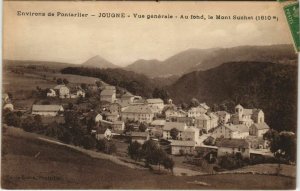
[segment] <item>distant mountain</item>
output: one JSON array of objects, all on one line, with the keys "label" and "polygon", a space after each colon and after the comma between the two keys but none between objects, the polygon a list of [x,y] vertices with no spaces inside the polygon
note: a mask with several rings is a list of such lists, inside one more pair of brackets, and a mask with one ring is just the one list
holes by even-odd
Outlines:
[{"label": "distant mountain", "polygon": [[98,55],[96,56],[95,56],[87,60],[86,62],[82,63],[82,66],[86,67],[101,68],[105,69],[106,68],[117,68],[119,67],[110,62]]},{"label": "distant mountain", "polygon": [[232,62],[223,64],[215,68],[204,71],[195,71],[184,75],[171,85],[166,88],[175,103],[188,103],[192,98],[196,98],[201,102],[205,102],[213,107],[217,107],[221,105],[223,109],[226,108],[232,112],[235,105],[239,103],[248,108],[260,108],[264,110],[267,123],[273,128],[279,130],[289,130],[296,131],[297,123],[297,65],[288,65],[263,62]]},{"label": "distant mountain", "polygon": [[268,46],[242,46],[230,48],[197,49],[190,49],[179,53],[163,61],[153,60],[139,60],[131,64],[123,69],[131,71],[144,74],[151,78],[156,77],[163,77],[175,75],[182,75],[189,72],[201,70],[205,70],[216,67],[226,62],[254,61],[257,62],[269,62],[287,64],[293,64],[297,63],[297,55],[294,50],[292,45],[272,45]]}]

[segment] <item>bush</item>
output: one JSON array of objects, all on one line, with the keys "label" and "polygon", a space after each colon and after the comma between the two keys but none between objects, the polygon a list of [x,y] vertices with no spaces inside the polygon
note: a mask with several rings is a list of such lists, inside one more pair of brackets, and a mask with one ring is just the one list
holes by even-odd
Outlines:
[{"label": "bush", "polygon": [[15,113],[11,112],[7,112],[4,117],[4,120],[7,125],[10,126],[20,127],[21,123],[21,119],[20,116],[19,116]]},{"label": "bush", "polygon": [[141,146],[143,146],[139,143],[135,141],[131,143],[130,143],[127,150],[128,150],[128,155],[133,159],[136,161],[140,159],[142,154],[141,151]]},{"label": "bush", "polygon": [[221,167],[222,168],[230,170],[236,169],[244,166],[244,164],[245,164],[241,158],[234,155],[228,155],[220,157],[219,162],[219,164]]},{"label": "bush", "polygon": [[116,145],[112,142],[105,139],[101,139],[97,141],[96,146],[97,150],[103,152],[107,154],[111,154],[116,153],[117,149]]},{"label": "bush", "polygon": [[62,134],[58,136],[58,139],[63,142],[67,144],[71,143],[73,138],[72,134],[67,130],[65,129]]},{"label": "bush", "polygon": [[82,140],[82,141],[81,145],[86,149],[90,149],[95,148],[96,144],[96,142],[95,138],[90,135],[85,135]]}]

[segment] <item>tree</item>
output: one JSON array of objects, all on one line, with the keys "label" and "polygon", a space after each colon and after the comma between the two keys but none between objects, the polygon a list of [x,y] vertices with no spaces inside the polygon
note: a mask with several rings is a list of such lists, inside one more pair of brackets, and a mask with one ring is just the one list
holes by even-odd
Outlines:
[{"label": "tree", "polygon": [[20,115],[19,117],[16,113],[8,111],[5,115],[4,117],[5,123],[9,126],[11,126],[20,127],[21,121]]},{"label": "tree", "polygon": [[28,117],[24,119],[21,126],[22,126],[23,130],[29,132],[33,132],[35,129],[35,123],[34,119],[30,116],[28,116]]},{"label": "tree", "polygon": [[142,153],[141,149],[142,145],[136,141],[132,142],[131,142],[128,147],[127,152],[128,150],[128,154],[132,159],[136,160],[134,161],[140,160],[141,156],[141,151]]},{"label": "tree", "polygon": [[63,82],[65,85],[69,84],[69,81],[68,80],[64,78],[63,81]]},{"label": "tree", "polygon": [[145,162],[146,166],[149,166],[149,164],[155,165],[159,165],[159,169],[160,169],[160,165],[163,164],[164,159],[166,158],[167,154],[164,150],[159,147],[157,143],[152,140],[147,140],[142,146],[142,155],[145,159]]},{"label": "tree", "polygon": [[200,105],[200,101],[199,103],[198,99],[194,98],[193,97],[190,101],[190,107],[196,107]]},{"label": "tree", "polygon": [[96,146],[97,150],[108,154],[112,154],[116,152],[117,150],[117,149],[116,145],[112,142],[105,139],[100,139],[99,141],[98,139]]},{"label": "tree", "polygon": [[95,84],[96,82],[97,87],[100,87],[104,84],[100,81],[96,81]]},{"label": "tree", "polygon": [[96,146],[96,142],[95,138],[90,135],[85,135],[82,140],[82,146],[86,149],[91,149],[95,147]]},{"label": "tree", "polygon": [[139,126],[139,131],[144,132],[146,131],[148,127],[147,126],[145,123],[141,123]]},{"label": "tree", "polygon": [[270,143],[270,149],[273,154],[280,164],[280,160],[284,160],[288,162],[294,162],[296,159],[296,137],[294,133],[286,131],[283,131],[279,133],[275,130],[271,129],[263,135],[264,139],[269,141]]},{"label": "tree", "polygon": [[73,138],[73,137],[70,131],[64,128],[64,129],[61,134],[58,135],[58,139],[63,142],[67,144],[71,143]]},{"label": "tree", "polygon": [[163,164],[164,168],[170,170],[172,173],[173,175],[173,171],[174,165],[175,164],[172,158],[166,155],[166,156],[163,160]]},{"label": "tree", "polygon": [[153,90],[152,97],[155,98],[159,98],[161,99],[166,103],[169,98],[169,93],[167,92],[168,91],[162,88],[156,88]]},{"label": "tree", "polygon": [[170,131],[170,135],[172,138],[172,139],[176,140],[179,133],[178,129],[174,128],[173,127]]}]

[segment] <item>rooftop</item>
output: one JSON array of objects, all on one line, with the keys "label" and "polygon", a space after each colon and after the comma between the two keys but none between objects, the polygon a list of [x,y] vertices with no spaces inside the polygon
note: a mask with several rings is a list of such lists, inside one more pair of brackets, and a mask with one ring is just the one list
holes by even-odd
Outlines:
[{"label": "rooftop", "polygon": [[163,103],[163,100],[159,98],[154,98],[156,99],[147,99],[147,103],[152,104],[159,103]]},{"label": "rooftop", "polygon": [[123,113],[142,113],[147,114],[151,114],[154,112],[146,105],[130,105],[124,109],[125,110],[121,112]]},{"label": "rooftop", "polygon": [[105,89],[101,91],[100,95],[103,96],[110,96],[114,94],[115,94],[116,91],[111,89]]},{"label": "rooftop", "polygon": [[184,131],[187,127],[185,123],[173,122],[166,122],[164,128],[163,126],[163,130],[168,131],[169,131],[174,128],[175,128],[180,131]]},{"label": "rooftop", "polygon": [[249,148],[249,143],[244,139],[222,139],[216,143],[216,146],[219,147],[236,148]]},{"label": "rooftop", "polygon": [[53,111],[57,112],[58,111],[63,110],[63,107],[60,105],[33,105],[32,107],[32,111]]},{"label": "rooftop", "polygon": [[195,141],[184,141],[174,140],[170,140],[171,142],[171,146],[183,146],[192,147],[196,145]]},{"label": "rooftop", "polygon": [[270,129],[270,127],[264,122],[262,123],[255,123],[251,125],[255,127],[259,130],[268,129]]}]

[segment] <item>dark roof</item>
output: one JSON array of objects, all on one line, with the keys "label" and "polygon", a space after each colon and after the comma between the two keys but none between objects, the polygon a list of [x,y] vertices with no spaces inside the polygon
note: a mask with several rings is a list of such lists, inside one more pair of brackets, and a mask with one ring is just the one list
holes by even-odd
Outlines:
[{"label": "dark roof", "polygon": [[107,89],[103,89],[105,90],[101,91],[100,95],[103,96],[109,96],[113,95],[116,91],[115,90]]},{"label": "dark roof", "polygon": [[222,139],[216,143],[216,146],[219,147],[236,148],[249,148],[249,143],[244,139]]},{"label": "dark roof", "polygon": [[255,127],[259,130],[268,129],[270,129],[270,127],[264,122],[262,123],[255,123],[251,125]]},{"label": "dark roof", "polygon": [[122,113],[142,113],[151,114],[154,112],[148,107],[150,106],[144,105],[131,105],[127,107],[127,109],[126,107]]},{"label": "dark roof", "polygon": [[164,127],[163,128],[164,131],[169,131],[174,128],[175,128],[180,131],[184,131],[186,126],[186,125],[185,123],[175,122],[166,122]]}]

